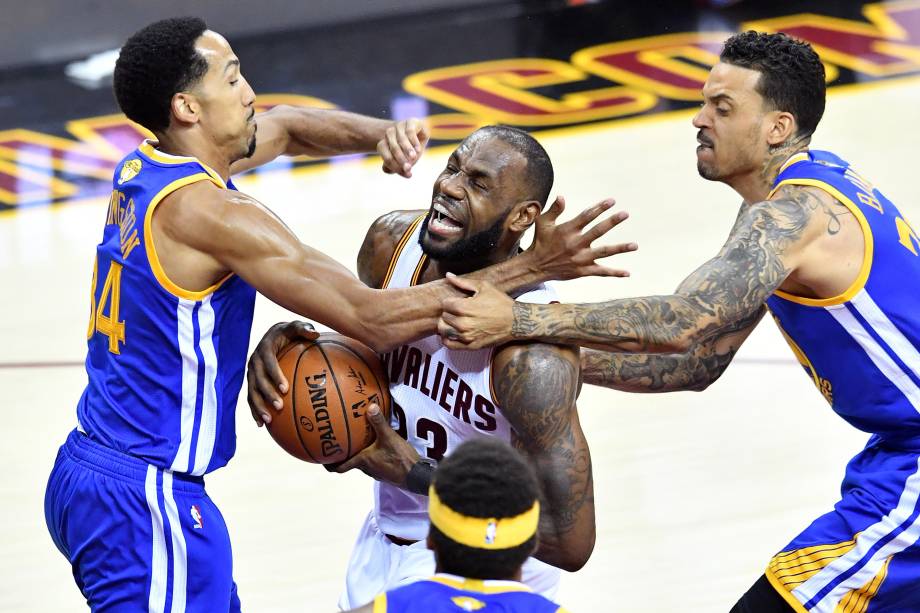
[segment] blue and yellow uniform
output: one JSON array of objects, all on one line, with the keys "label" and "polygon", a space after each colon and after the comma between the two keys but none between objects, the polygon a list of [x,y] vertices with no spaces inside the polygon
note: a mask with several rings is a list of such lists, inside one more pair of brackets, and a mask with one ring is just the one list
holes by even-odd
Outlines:
[{"label": "blue and yellow uniform", "polygon": [[447,574],[438,574],[430,579],[416,582],[387,592],[376,597],[373,608],[373,613],[458,613],[466,611],[478,611],[483,613],[566,613],[565,609],[542,596],[531,591],[527,586],[514,581],[482,580],[467,579]]},{"label": "blue and yellow uniform", "polygon": [[202,475],[225,465],[235,453],[235,408],[243,379],[256,290],[232,274],[204,291],[185,291],[170,280],[160,265],[151,231],[152,212],[165,197],[181,187],[206,180],[223,189],[236,189],[195,158],[164,155],[146,141],[116,167],[109,208],[94,267],[86,365],[88,383],[77,407],[77,428],[62,446],[48,484],[45,504],[46,520],[54,542],[71,563],[76,581],[93,610],[224,611],[240,609],[233,579],[229,536],[221,514],[205,492]]},{"label": "blue and yellow uniform", "polygon": [[872,434],[866,448],[848,463],[840,500],[833,511],[816,520],[771,561],[766,573],[769,580],[796,611],[857,613],[877,611],[920,611],[920,544],[920,318],[920,239],[894,205],[844,161],[830,152],[812,151],[793,156],[783,167],[774,185],[774,192],[784,185],[812,186],[824,190],[846,206],[858,221],[864,237],[865,255],[855,282],[841,295],[825,299],[807,299],[779,291],[768,300],[768,306],[802,365],[837,414],[859,429]]}]

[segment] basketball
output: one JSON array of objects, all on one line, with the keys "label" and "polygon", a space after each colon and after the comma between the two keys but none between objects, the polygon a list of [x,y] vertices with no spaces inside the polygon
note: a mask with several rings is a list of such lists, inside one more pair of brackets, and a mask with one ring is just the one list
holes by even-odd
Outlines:
[{"label": "basketball", "polygon": [[281,368],[289,383],[288,393],[283,397],[283,407],[266,426],[272,437],[287,453],[307,462],[327,464],[345,461],[372,443],[376,437],[364,414],[368,406],[375,401],[385,416],[389,417],[390,399],[387,380],[377,355],[368,347],[358,341],[336,333],[323,333],[317,340],[298,343],[286,347],[278,357]]}]

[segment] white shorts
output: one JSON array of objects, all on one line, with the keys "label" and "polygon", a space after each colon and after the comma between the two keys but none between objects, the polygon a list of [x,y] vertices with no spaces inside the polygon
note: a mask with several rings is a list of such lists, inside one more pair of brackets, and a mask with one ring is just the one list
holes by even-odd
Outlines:
[{"label": "white shorts", "polygon": [[[398,545],[389,540],[378,528],[373,511],[371,511],[359,533],[348,566],[345,583],[345,589],[337,604],[342,611],[368,604],[378,594],[415,581],[428,578],[435,574],[435,561],[433,552],[428,549],[424,540],[408,545]],[[561,573],[559,569],[530,557],[523,565],[521,581],[546,598],[553,599],[558,589]]]}]

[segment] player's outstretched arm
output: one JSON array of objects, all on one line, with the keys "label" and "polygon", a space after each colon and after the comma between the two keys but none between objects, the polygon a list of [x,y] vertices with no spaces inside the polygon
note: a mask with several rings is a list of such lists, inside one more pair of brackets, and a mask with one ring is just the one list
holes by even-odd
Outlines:
[{"label": "player's outstretched arm", "polygon": [[421,156],[429,137],[428,129],[422,120],[412,119],[397,122],[369,117],[344,111],[281,105],[256,116],[256,150],[250,158],[238,160],[231,167],[231,172],[236,174],[270,162],[281,155],[307,155],[317,157],[353,153],[378,152],[383,159],[383,171],[411,177],[411,169]]},{"label": "player's outstretched arm", "polygon": [[452,280],[456,285],[474,294],[471,298],[446,301],[439,329],[449,348],[478,348],[514,340],[539,340],[570,343],[611,351],[641,353],[685,353],[695,345],[728,329],[736,328],[756,314],[765,301],[800,263],[808,245],[827,228],[824,213],[836,202],[821,190],[791,186],[779,190],[778,199],[743,206],[729,237],[719,253],[689,276],[673,295],[623,299],[599,303],[539,305],[512,301],[486,284]]},{"label": "player's outstretched arm", "polygon": [[492,378],[497,402],[512,427],[512,445],[524,453],[532,463],[541,486],[541,512],[537,558],[565,570],[574,572],[584,566],[593,551],[595,540],[595,517],[592,466],[589,448],[579,422],[575,403],[579,386],[578,352],[576,348],[542,344],[515,345],[500,348],[493,361]]},{"label": "player's outstretched arm", "polygon": [[762,308],[749,319],[740,321],[737,326],[720,329],[715,337],[696,344],[687,353],[671,354],[639,354],[617,353],[586,348],[581,349],[581,370],[584,383],[627,392],[646,393],[657,393],[677,391],[703,391],[718,379],[727,367],[742,344],[759,322],[766,310]]}]

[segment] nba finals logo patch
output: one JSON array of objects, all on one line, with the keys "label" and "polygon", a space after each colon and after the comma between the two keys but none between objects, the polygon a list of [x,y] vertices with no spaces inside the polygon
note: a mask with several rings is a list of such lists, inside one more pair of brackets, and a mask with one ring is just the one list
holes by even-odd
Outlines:
[{"label": "nba finals logo patch", "polygon": [[123,165],[119,174],[118,184],[120,185],[130,180],[140,172],[142,165],[141,161],[138,159],[133,159],[128,161]]},{"label": "nba finals logo patch", "polygon": [[488,522],[486,529],[485,542],[487,544],[494,544],[496,536],[497,529],[497,525],[494,520]]},{"label": "nba finals logo patch", "polygon": [[194,521],[193,528],[198,529],[203,529],[203,519],[198,505],[192,505],[190,509],[190,513]]},{"label": "nba finals logo patch", "polygon": [[487,604],[474,598],[463,596],[458,596],[451,598],[451,602],[464,611],[474,611],[483,609]]}]

